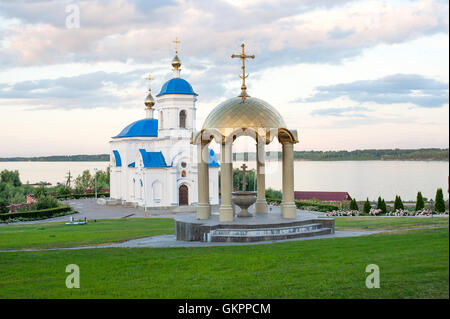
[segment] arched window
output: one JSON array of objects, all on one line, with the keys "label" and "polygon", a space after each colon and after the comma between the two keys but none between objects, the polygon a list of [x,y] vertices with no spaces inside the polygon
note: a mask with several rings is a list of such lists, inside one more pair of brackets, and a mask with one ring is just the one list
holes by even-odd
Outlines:
[{"label": "arched window", "polygon": [[179,116],[179,127],[182,128],[186,128],[186,112],[187,111],[184,110],[180,111]]},{"label": "arched window", "polygon": [[183,177],[186,177],[186,172],[184,169],[181,173],[182,178]]}]

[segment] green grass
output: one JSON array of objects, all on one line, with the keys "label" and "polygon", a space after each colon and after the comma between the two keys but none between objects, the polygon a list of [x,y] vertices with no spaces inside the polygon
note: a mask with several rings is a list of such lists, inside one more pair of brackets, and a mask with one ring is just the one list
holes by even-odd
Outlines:
[{"label": "green grass", "polygon": [[[359,237],[309,240],[259,245],[229,246],[197,248],[113,248],[57,251],[15,252],[0,253],[0,298],[449,298],[449,237],[448,228],[409,231],[396,234],[383,234]],[[80,289],[69,289],[65,288],[66,265],[74,263],[80,266]],[[380,289],[366,289],[365,284],[366,275],[365,269],[368,264],[377,264],[380,268]]]},{"label": "green grass", "polygon": [[134,218],[130,219],[114,219],[106,220],[104,219],[90,222],[85,225],[64,225],[64,222],[52,223],[40,223],[24,225],[14,225],[0,226],[0,250],[30,248],[43,248],[70,247],[117,242],[135,238],[173,233],[174,229],[174,224],[173,219],[163,218]]},{"label": "green grass", "polygon": [[428,227],[448,227],[449,223],[449,218],[443,217],[396,217],[333,217],[335,220],[335,230],[368,230],[391,229],[402,229]]}]

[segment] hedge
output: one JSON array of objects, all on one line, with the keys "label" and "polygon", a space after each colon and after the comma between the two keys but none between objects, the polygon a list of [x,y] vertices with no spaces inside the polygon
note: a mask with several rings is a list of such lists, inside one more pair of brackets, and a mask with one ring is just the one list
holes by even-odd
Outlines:
[{"label": "hedge", "polygon": [[[88,193],[84,194],[69,194],[56,196],[56,198],[60,200],[69,199],[89,198],[91,198],[95,197],[95,193]],[[106,197],[110,197],[110,193],[97,193],[97,197],[101,197],[102,196]]]},{"label": "hedge", "polygon": [[61,205],[58,207],[39,210],[35,210],[26,212],[16,212],[12,213],[0,214],[0,220],[4,220],[18,218],[40,218],[42,217],[49,218],[56,214],[67,212],[71,211],[71,207],[68,205]]},{"label": "hedge", "polygon": [[[339,208],[338,206],[330,204],[314,201],[299,201],[295,200],[294,202],[295,202],[297,208],[300,209],[307,207],[313,207],[318,211],[322,212],[326,212],[336,210],[340,209]],[[281,204],[282,200],[281,199],[271,198],[266,198],[267,203],[273,203],[277,205]]]}]

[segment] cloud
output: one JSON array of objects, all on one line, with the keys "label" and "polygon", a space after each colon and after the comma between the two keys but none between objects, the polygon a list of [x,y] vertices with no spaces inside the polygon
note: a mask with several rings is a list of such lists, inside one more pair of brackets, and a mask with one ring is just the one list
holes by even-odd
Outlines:
[{"label": "cloud", "polygon": [[380,104],[409,103],[413,104],[419,107],[432,108],[437,108],[447,104],[449,100],[448,83],[439,82],[439,81],[416,74],[396,74],[373,80],[365,80],[326,86],[320,86],[316,88],[317,92],[312,96],[308,98],[299,100],[305,102],[329,101],[339,97],[347,97],[356,102],[372,102]]},{"label": "cloud", "polygon": [[397,5],[382,2],[362,1],[289,1],[273,4],[266,1],[254,1],[242,6],[235,6],[223,1],[196,1],[157,2],[115,0],[111,1],[79,1],[81,29],[66,29],[64,25],[66,14],[64,7],[67,1],[10,2],[1,6],[6,19],[18,18],[23,23],[9,26],[7,31],[1,33],[0,48],[3,52],[2,65],[35,65],[74,62],[123,61],[131,60],[140,63],[160,62],[173,52],[171,40],[177,36],[182,39],[181,54],[195,60],[206,59],[217,64],[229,62],[229,57],[244,40],[250,51],[257,56],[253,64],[255,68],[261,68],[301,62],[310,63],[339,63],[344,59],[358,55],[366,48],[383,43],[398,43],[418,38],[424,35],[438,33],[448,33],[448,5],[431,1],[420,1]]},{"label": "cloud", "polygon": [[335,39],[340,39],[345,38],[354,33],[355,31],[351,29],[347,30],[344,30],[342,29],[338,26],[336,26],[336,27],[328,32],[329,37]]},{"label": "cloud", "polygon": [[132,85],[138,83],[141,88],[144,81],[144,76],[147,71],[142,69],[138,69],[124,73],[113,72],[109,73],[101,71],[81,75],[72,77],[62,77],[55,79],[46,79],[34,81],[24,81],[13,84],[0,84],[0,99],[3,104],[7,104],[11,101],[14,100],[34,108],[46,109],[55,108],[68,109],[105,107],[114,108],[126,105],[133,105],[138,106],[137,101],[145,98],[146,93],[144,87],[140,91]]},{"label": "cloud", "polygon": [[365,107],[343,107],[341,108],[327,108],[314,110],[311,114],[312,115],[324,115],[328,116],[345,117],[366,117],[366,115],[359,112],[364,112],[369,111],[369,109]]}]

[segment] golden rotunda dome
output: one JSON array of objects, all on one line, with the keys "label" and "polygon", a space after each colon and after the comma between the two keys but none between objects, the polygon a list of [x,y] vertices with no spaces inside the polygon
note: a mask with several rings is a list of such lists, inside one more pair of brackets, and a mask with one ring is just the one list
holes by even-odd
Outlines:
[{"label": "golden rotunda dome", "polygon": [[286,128],[286,124],[281,115],[277,110],[268,103],[260,99],[252,97],[248,97],[244,100],[240,97],[234,97],[223,102],[213,109],[204,122],[202,129],[217,129],[225,137],[230,130],[226,131],[227,128],[237,129],[246,128],[244,129],[251,128],[255,130],[259,128],[269,129],[274,128]]}]

